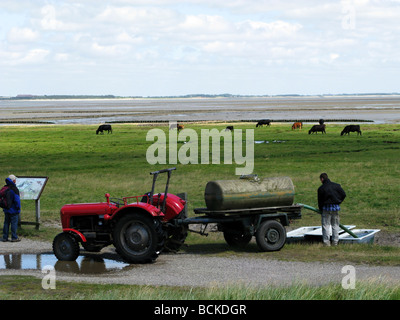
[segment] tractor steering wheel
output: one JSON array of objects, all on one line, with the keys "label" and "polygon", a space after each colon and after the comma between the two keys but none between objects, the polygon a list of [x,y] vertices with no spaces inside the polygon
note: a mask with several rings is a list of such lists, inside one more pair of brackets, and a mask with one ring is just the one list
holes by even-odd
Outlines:
[{"label": "tractor steering wheel", "polygon": [[114,204],[118,207],[120,207],[120,205],[124,205],[124,200],[119,198],[109,198],[110,202]]}]

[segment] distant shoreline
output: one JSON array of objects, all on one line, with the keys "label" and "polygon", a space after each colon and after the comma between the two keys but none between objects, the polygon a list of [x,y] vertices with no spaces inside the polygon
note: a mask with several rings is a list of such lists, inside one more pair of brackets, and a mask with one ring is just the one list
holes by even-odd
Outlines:
[{"label": "distant shoreline", "polygon": [[203,99],[234,98],[238,99],[242,98],[246,99],[257,98],[323,98],[352,98],[369,97],[373,98],[394,97],[400,97],[400,93],[358,93],[346,94],[313,94],[307,95],[293,94],[271,95],[245,95],[223,94],[193,94],[173,96],[125,96],[103,95],[28,95],[6,96],[0,96],[0,101],[4,100],[7,101],[46,101],[51,100],[64,101],[62,100],[70,101],[77,100],[75,101],[84,100],[130,100],[153,99]]}]

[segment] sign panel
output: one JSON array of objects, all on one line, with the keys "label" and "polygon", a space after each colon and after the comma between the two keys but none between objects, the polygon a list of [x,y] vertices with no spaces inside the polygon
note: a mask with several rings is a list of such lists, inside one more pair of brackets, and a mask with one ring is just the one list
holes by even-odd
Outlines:
[{"label": "sign panel", "polygon": [[33,177],[17,176],[16,183],[16,185],[20,192],[20,196],[21,200],[38,200],[47,182],[48,178],[49,177]]}]

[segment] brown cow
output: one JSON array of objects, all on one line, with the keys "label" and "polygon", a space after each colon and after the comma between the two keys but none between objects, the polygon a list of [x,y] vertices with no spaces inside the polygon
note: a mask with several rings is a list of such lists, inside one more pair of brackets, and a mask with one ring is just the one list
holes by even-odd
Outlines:
[{"label": "brown cow", "polygon": [[184,129],[184,125],[180,125],[176,123],[174,123],[170,125],[169,130],[178,129],[179,132],[180,130]]},{"label": "brown cow", "polygon": [[296,129],[300,129],[301,130],[303,125],[302,122],[295,122],[292,126],[292,130]]}]

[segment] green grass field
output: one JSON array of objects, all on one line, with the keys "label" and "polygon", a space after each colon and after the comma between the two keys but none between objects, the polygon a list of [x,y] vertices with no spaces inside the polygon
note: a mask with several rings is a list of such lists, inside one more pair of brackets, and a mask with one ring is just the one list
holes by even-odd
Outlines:
[{"label": "green grass field", "polygon": [[[150,165],[146,159],[146,151],[154,142],[145,140],[149,129],[161,128],[168,138],[169,132],[167,125],[114,124],[112,134],[95,135],[96,126],[84,125],[2,126],[0,130],[1,165],[0,176],[5,178],[11,173],[22,176],[48,176],[49,180],[41,198],[41,220],[43,224],[59,221],[59,210],[66,203],[105,201],[104,193],[109,193],[114,197],[140,195],[150,190],[152,179],[149,172],[176,165],[177,170],[173,172],[169,191],[173,193],[188,192],[189,212],[192,216],[193,208],[205,206],[204,190],[208,181],[218,179],[239,179],[235,174],[236,168],[245,166],[237,164],[223,164],[223,143],[221,139],[221,164],[164,164]],[[353,133],[349,136],[340,136],[343,125],[327,123],[327,135],[308,135],[309,124],[299,131],[292,131],[290,124],[274,124],[270,127],[255,128],[254,124],[234,123],[236,129],[254,129],[254,140],[270,142],[254,145],[254,173],[260,177],[289,176],[295,185],[295,202],[317,206],[317,189],[320,185],[319,176],[320,172],[327,172],[332,180],[341,184],[348,195],[342,206],[341,224],[353,224],[360,228],[377,228],[385,232],[400,232],[400,213],[398,196],[400,192],[400,125],[362,125],[362,137]],[[302,219],[294,222],[293,226],[320,225],[320,215],[304,209]],[[35,221],[34,201],[24,200],[21,220],[26,221]],[[43,229],[38,232],[24,226],[25,235],[43,237],[51,240],[59,230]],[[223,123],[205,124],[186,124],[186,128],[195,129],[199,136],[202,128],[223,130],[227,125]],[[218,235],[206,238],[192,234],[187,240],[206,246],[210,242],[218,241],[222,238]],[[157,192],[163,192],[165,177],[160,176]],[[178,151],[184,144],[179,142]],[[243,144],[243,155],[246,150]]]},{"label": "green grass field", "polygon": [[[103,201],[106,191],[115,197],[143,194],[151,188],[151,171],[174,166],[178,167],[172,176],[170,192],[188,192],[190,209],[205,206],[203,195],[206,183],[215,179],[237,179],[235,169],[242,166],[235,164],[165,164],[149,165],[146,159],[146,151],[153,142],[146,140],[147,131],[157,126],[120,124],[114,126],[113,134],[95,135],[96,126],[85,125],[5,126],[0,127],[1,166],[0,177],[6,177],[11,173],[22,176],[48,176],[49,180],[41,199],[42,221],[58,219],[61,206],[67,203],[98,201]],[[256,128],[253,124],[235,123],[235,128],[254,129],[255,140],[266,140],[271,143],[255,144],[254,171],[259,177],[288,176],[293,180],[296,193],[295,202],[316,206],[316,191],[320,184],[319,174],[326,171],[332,180],[341,184],[348,195],[342,207],[342,223],[351,223],[363,228],[373,227],[392,232],[400,232],[399,196],[400,192],[400,125],[361,125],[363,135],[339,136],[343,125],[327,123],[327,135],[308,135],[307,130],[310,126],[305,126],[302,131],[292,131],[290,124],[274,124],[270,127]],[[189,124],[185,126],[197,130],[215,128],[222,130],[227,124]],[[34,207],[31,201],[23,201],[23,218],[33,219]],[[316,214],[304,212],[301,224],[317,223],[319,219]],[[168,127],[159,125],[164,130],[168,136]],[[164,183],[160,178],[160,192]],[[274,140],[285,141],[274,144]],[[221,163],[224,158],[221,151]]]},{"label": "green grass field", "polygon": [[[193,208],[205,206],[204,190],[208,181],[218,179],[239,179],[235,174],[236,164],[166,164],[150,165],[146,159],[146,150],[154,143],[146,140],[146,134],[152,128],[162,128],[168,137],[169,132],[167,125],[114,124],[112,134],[95,135],[96,125],[0,126],[0,177],[6,178],[11,172],[17,176],[48,176],[49,180],[41,198],[41,227],[39,231],[30,226],[24,226],[20,233],[24,237],[51,240],[61,230],[50,226],[59,220],[59,210],[66,203],[105,201],[104,193],[110,193],[112,197],[140,195],[150,190],[152,178],[149,173],[163,168],[176,166],[177,170],[173,172],[169,193],[188,192],[189,212],[193,216]],[[311,125],[307,125],[300,131],[291,131],[291,124],[274,124],[270,127],[255,128],[254,124],[234,123],[236,129],[254,129],[255,140],[266,140],[270,143],[254,144],[254,173],[260,177],[289,176],[294,182],[296,195],[295,202],[317,206],[317,189],[320,185],[319,174],[326,171],[332,180],[341,184],[348,196],[342,206],[341,224],[353,224],[360,228],[377,228],[387,233],[400,233],[399,195],[400,191],[400,125],[383,125],[367,124],[361,125],[362,135],[339,136],[344,125],[327,123],[327,135],[307,135]],[[381,265],[400,265],[400,248],[395,246],[361,245],[344,245],[333,248],[325,248],[319,245],[286,244],[280,252],[260,253],[253,242],[244,250],[234,250],[226,245],[220,232],[206,237],[191,233],[186,242],[186,251],[201,254],[234,255],[253,258],[310,261],[343,261]],[[234,300],[256,297],[298,299],[284,291],[272,291],[260,293],[255,289],[245,291],[232,287],[229,293],[219,291],[209,299],[225,299],[230,293]],[[337,299],[368,299],[366,295],[338,297],[338,289],[324,287],[311,292],[307,286],[294,286],[303,298],[306,292],[317,297]],[[293,227],[320,225],[320,216],[304,209],[302,219],[295,221]],[[22,221],[35,221],[34,202],[25,200],[22,204]],[[216,128],[223,131],[227,123],[187,124],[184,127],[196,130]],[[204,298],[209,292],[189,290],[191,295],[174,290],[177,299]],[[97,291],[98,296],[84,295],[89,299],[102,299],[102,291],[110,293],[121,289],[103,287]],[[118,298],[141,299],[133,294],[133,289],[126,287]],[[382,299],[398,297],[398,290],[386,292],[387,288],[381,287]],[[149,293],[144,298],[154,298],[154,288],[144,287]],[[2,283],[10,282],[12,286],[18,287],[16,279],[6,280],[2,277]],[[160,178],[159,189],[155,192],[163,192],[165,178]],[[73,299],[75,293],[68,293],[60,299]],[[0,295],[4,298],[16,298],[5,291]],[[377,286],[367,284],[364,288],[366,292]],[[242,292],[248,293],[247,297],[240,296]],[[47,298],[39,293],[39,299]],[[324,290],[331,290],[329,296]]]}]

